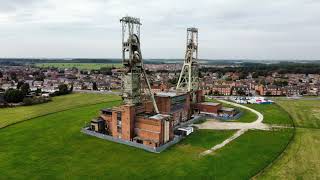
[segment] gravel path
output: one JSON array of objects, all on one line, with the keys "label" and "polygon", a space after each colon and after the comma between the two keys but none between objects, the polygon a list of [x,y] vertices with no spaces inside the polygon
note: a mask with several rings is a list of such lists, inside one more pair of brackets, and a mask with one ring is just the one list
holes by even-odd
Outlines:
[{"label": "gravel path", "polygon": [[202,156],[210,154],[215,151],[223,147],[246,132],[247,131],[251,129],[264,130],[270,130],[272,127],[269,125],[262,123],[264,118],[262,114],[259,112],[251,108],[235,103],[223,100],[217,100],[223,103],[230,104],[230,105],[246,109],[254,113],[258,116],[256,121],[255,121],[251,123],[231,122],[223,122],[215,120],[211,120],[207,121],[204,123],[196,125],[199,129],[204,129],[225,130],[238,130],[235,134],[227,139],[221,143],[215,146],[210,149],[205,151],[200,154]]}]

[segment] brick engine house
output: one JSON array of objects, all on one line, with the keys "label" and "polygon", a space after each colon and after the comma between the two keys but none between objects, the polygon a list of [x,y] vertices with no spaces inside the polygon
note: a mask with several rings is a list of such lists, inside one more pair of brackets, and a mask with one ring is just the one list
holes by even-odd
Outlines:
[{"label": "brick engine house", "polygon": [[[198,30],[195,28],[188,28],[186,58],[179,80],[176,91],[172,92],[161,92],[155,93],[151,91],[151,87],[144,69],[140,46],[140,19],[126,16],[121,19],[122,27],[122,58],[123,56],[122,91],[123,104],[117,107],[102,109],[99,117],[91,121],[90,126],[85,128],[83,132],[94,136],[144,149],[149,148],[153,149],[167,147],[171,144],[179,141],[176,139],[181,139],[181,135],[174,135],[175,130],[184,126],[193,119],[200,113],[217,114],[222,108],[221,104],[208,103],[204,103],[204,96],[201,90],[198,89],[198,75],[197,71],[198,67],[197,61],[198,43]],[[193,131],[193,127],[186,127],[188,133]]]}]

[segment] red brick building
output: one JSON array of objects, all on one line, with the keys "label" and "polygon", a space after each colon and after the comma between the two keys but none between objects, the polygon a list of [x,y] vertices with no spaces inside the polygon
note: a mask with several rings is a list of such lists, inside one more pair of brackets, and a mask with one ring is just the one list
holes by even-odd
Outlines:
[{"label": "red brick building", "polygon": [[203,103],[199,103],[198,102],[197,107],[200,113],[213,114],[218,115],[219,111],[221,110],[222,106],[220,103],[206,102],[201,102]]},{"label": "red brick building", "polygon": [[159,112],[162,114],[167,114],[172,116],[173,124],[177,126],[180,122],[184,122],[190,119],[191,117],[191,110],[190,95],[191,94],[187,93],[178,94],[174,92],[170,92],[166,93],[157,93],[156,97],[156,101],[158,106]]},{"label": "red brick building", "polygon": [[[190,93],[182,93],[178,94],[174,92],[160,92],[155,97],[160,114],[155,114],[153,107],[152,102],[146,102],[142,105],[137,106],[133,105],[124,105],[110,109],[105,109],[101,110],[100,121],[91,121],[91,127],[97,131],[102,131],[107,135],[127,141],[131,141],[143,144],[152,147],[158,147],[170,141],[174,138],[174,126],[191,119],[191,114]],[[201,99],[200,95],[198,95],[196,99]],[[103,126],[102,130],[101,130],[101,126]]]},{"label": "red brick building", "polygon": [[[124,105],[119,107],[115,107],[111,109],[105,109],[101,110],[100,118],[104,121],[105,133],[113,137],[128,141],[131,141],[143,144],[152,147],[158,147],[173,139],[173,125],[171,117],[168,115],[159,114],[155,115],[148,112],[147,110],[148,104],[140,106],[128,105]],[[95,125],[95,122],[90,123]]]},{"label": "red brick building", "polygon": [[155,114],[153,107],[152,102],[148,101],[140,105],[124,105],[110,109],[103,109],[99,118],[91,121],[91,130],[101,133],[103,133],[118,139],[139,143],[151,147],[159,147],[174,139],[174,128],[183,122],[190,120],[194,111],[201,112],[205,112],[209,114],[218,114],[222,107],[220,103],[202,103],[204,100],[204,96],[202,96],[202,91],[197,91],[195,99],[197,101],[193,104],[191,100],[192,98],[190,93],[162,92],[157,93],[155,97],[160,114]]}]

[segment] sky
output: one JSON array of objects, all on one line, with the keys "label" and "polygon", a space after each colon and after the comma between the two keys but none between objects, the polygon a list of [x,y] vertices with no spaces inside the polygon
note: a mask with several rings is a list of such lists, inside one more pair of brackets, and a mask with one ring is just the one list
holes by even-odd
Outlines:
[{"label": "sky", "polygon": [[199,58],[204,59],[260,59],[264,60],[277,59],[290,60],[301,59],[320,60],[320,0],[314,0],[200,0],[83,0],[0,0],[0,57],[9,58],[15,57],[34,58],[121,58],[121,27],[119,19],[127,15],[141,18],[142,23],[141,36],[142,53],[144,58],[163,58],[167,59],[176,58],[182,59],[184,55],[186,39],[186,29],[193,26],[199,28]]}]

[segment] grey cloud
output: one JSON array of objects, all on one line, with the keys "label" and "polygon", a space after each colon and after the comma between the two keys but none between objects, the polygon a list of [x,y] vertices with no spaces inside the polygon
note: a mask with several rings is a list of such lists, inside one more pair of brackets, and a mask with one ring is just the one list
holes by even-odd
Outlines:
[{"label": "grey cloud", "polygon": [[[185,33],[187,26],[197,26],[200,30],[200,41],[201,49],[200,58],[264,58],[295,59],[299,58],[320,59],[320,38],[318,34],[320,27],[320,2],[316,0],[281,0],[277,1],[263,0],[202,0],[197,2],[189,0],[164,0],[160,1],[152,0],[147,1],[141,0],[114,0],[4,0],[0,2],[0,39],[9,46],[0,48],[0,53],[4,56],[36,56],[61,57],[79,56],[84,57],[120,57],[119,45],[120,37],[120,29],[119,18],[127,14],[142,18],[142,39],[145,58],[181,58],[184,50]],[[21,43],[20,47],[27,46],[29,51],[23,51],[14,47],[16,43]]]}]

